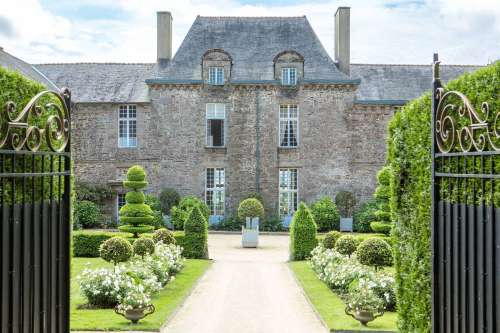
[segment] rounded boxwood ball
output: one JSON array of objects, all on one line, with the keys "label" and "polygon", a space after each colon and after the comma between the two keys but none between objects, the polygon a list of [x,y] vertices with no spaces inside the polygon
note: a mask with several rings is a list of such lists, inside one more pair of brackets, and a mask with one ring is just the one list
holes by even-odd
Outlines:
[{"label": "rounded boxwood ball", "polygon": [[370,266],[373,266],[377,268],[385,266],[392,266],[392,250],[390,246],[387,242],[382,239],[374,237],[364,240],[358,247],[356,251],[358,261],[362,264]]},{"label": "rounded boxwood ball", "polygon": [[155,249],[155,245],[152,239],[148,238],[140,238],[133,242],[133,248],[134,254],[144,257],[146,255],[151,254],[153,253]]},{"label": "rounded boxwood ball", "polygon": [[264,208],[261,202],[258,200],[254,198],[250,198],[242,201],[239,206],[238,211],[238,217],[241,219],[245,219],[248,217],[253,218],[257,217],[259,218],[263,218],[264,214]]},{"label": "rounded boxwood ball", "polygon": [[323,246],[327,249],[333,249],[335,248],[335,244],[337,241],[342,235],[339,231],[331,231],[326,234],[324,239],[323,242]]},{"label": "rounded boxwood ball", "polygon": [[133,251],[132,245],[125,239],[121,237],[115,236],[103,242],[100,246],[100,255],[103,260],[116,264],[121,262],[125,262],[131,258]]},{"label": "rounded boxwood ball", "polygon": [[130,167],[127,173],[127,180],[130,181],[144,181],[146,177],[146,175],[145,170],[140,166],[137,165]]},{"label": "rounded boxwood ball", "polygon": [[162,242],[164,244],[175,244],[176,242],[175,238],[172,232],[167,229],[163,228],[156,230],[154,234],[153,235],[153,239],[154,243]]},{"label": "rounded boxwood ball", "polygon": [[349,256],[356,251],[356,250],[358,243],[354,237],[350,235],[345,235],[343,236],[342,236],[336,241],[335,246],[336,251],[344,255],[348,255]]}]

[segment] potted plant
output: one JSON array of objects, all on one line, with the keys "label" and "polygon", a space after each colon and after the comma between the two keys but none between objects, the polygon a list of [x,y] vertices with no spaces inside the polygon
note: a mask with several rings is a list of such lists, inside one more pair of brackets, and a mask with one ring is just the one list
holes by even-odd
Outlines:
[{"label": "potted plant", "polygon": [[335,203],[339,211],[340,215],[340,231],[346,231],[353,232],[353,211],[357,201],[355,195],[351,192],[342,190],[336,195],[335,199]]},{"label": "potted plant", "polygon": [[259,223],[259,219],[264,216],[264,209],[262,203],[258,199],[254,198],[249,198],[242,201],[239,206],[238,211],[238,216],[240,219],[245,221],[245,225],[242,226],[242,247],[257,247],[258,245]]},{"label": "potted plant", "polygon": [[367,323],[383,315],[384,313],[384,307],[383,302],[367,285],[362,287],[354,288],[348,295],[348,303],[345,309],[345,313],[350,316],[359,321],[363,326],[367,326]]},{"label": "potted plant", "polygon": [[148,294],[144,291],[144,286],[140,285],[135,285],[127,292],[126,296],[121,299],[119,303],[115,308],[115,313],[121,315],[135,324],[140,320],[149,315],[155,312],[155,308],[153,304],[150,303],[150,298]]}]

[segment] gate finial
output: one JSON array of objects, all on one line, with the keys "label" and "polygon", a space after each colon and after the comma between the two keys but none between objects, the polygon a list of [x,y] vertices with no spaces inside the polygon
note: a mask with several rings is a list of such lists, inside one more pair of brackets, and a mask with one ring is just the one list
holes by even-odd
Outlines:
[{"label": "gate finial", "polygon": [[438,59],[438,53],[434,53],[433,56],[433,79],[435,80],[440,78],[439,66],[440,62]]}]

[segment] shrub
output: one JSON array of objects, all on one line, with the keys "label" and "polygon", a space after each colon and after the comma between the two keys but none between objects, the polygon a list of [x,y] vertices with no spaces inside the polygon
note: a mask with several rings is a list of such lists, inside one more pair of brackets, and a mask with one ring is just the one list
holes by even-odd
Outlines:
[{"label": "shrub", "polygon": [[100,307],[113,307],[118,304],[119,300],[125,296],[128,290],[133,283],[132,278],[126,274],[125,269],[119,266],[114,269],[85,269],[78,278],[80,289],[86,298],[89,305]]},{"label": "shrub", "polygon": [[155,231],[152,238],[153,238],[154,243],[158,243],[161,242],[164,244],[176,244],[176,241],[172,232],[167,229],[163,228]]},{"label": "shrub", "polygon": [[357,240],[352,236],[350,235],[346,235],[342,236],[336,241],[335,246],[336,251],[337,251],[342,254],[345,255],[349,256],[355,252],[358,244]]},{"label": "shrub", "polygon": [[281,231],[285,231],[286,229],[283,225],[282,219],[278,217],[271,217],[269,218],[265,218],[262,222],[259,227],[260,230],[265,231],[277,232]]},{"label": "shrub", "polygon": [[[152,194],[147,194],[149,195],[145,195],[145,198],[144,203],[150,206],[153,212],[153,219],[152,224],[156,230],[157,229],[164,227],[164,223],[162,211],[161,210],[160,201],[156,196]],[[131,193],[142,193],[140,192],[128,192]]]},{"label": "shrub", "polygon": [[146,238],[138,238],[133,244],[133,253],[137,255],[143,257],[147,255],[152,254],[154,251],[154,244],[155,244],[152,239]]},{"label": "shrub", "polygon": [[339,231],[331,231],[326,234],[324,239],[323,242],[323,246],[327,249],[333,249],[335,248],[335,244],[337,241],[342,235]]},{"label": "shrub", "polygon": [[391,248],[389,244],[383,240],[378,238],[370,238],[363,241],[357,248],[356,253],[358,261],[362,264],[375,267],[377,269],[384,266],[392,266],[392,252]]},{"label": "shrub", "polygon": [[312,250],[316,247],[317,243],[316,232],[317,234],[317,227],[311,212],[305,203],[301,202],[293,217],[290,227],[290,256],[291,260],[303,260],[309,257]]},{"label": "shrub", "polygon": [[105,203],[105,201],[111,199],[115,193],[109,186],[105,185],[88,183],[89,182],[75,182],[74,191],[75,189],[76,199],[79,201],[84,201],[84,200],[93,202],[102,207]]},{"label": "shrub", "polygon": [[257,218],[255,217],[262,219],[264,216],[264,209],[262,203],[258,200],[254,198],[249,198],[240,202],[238,209],[238,216],[241,220],[245,220],[248,217],[253,218]]},{"label": "shrub", "polygon": [[340,225],[339,224],[340,218],[339,213],[335,204],[330,197],[324,197],[314,203],[311,207],[311,211],[313,215],[314,219],[319,231],[339,230]]},{"label": "shrub", "polygon": [[103,242],[112,237],[109,233],[99,232],[100,233],[91,232],[93,233],[77,232],[73,232],[73,256],[78,257],[100,257],[99,250],[100,246]]},{"label": "shrub", "polygon": [[161,210],[165,215],[170,215],[170,211],[172,207],[178,205],[181,199],[181,198],[179,194],[175,189],[171,188],[166,188],[161,191],[159,198]]},{"label": "shrub", "polygon": [[137,165],[130,168],[127,173],[127,179],[123,183],[124,187],[131,190],[126,195],[127,203],[119,210],[120,222],[125,224],[119,227],[119,230],[132,233],[134,238],[138,238],[140,233],[144,233],[152,230],[155,228],[150,225],[154,219],[152,210],[150,206],[144,203],[145,198],[141,190],[147,186],[146,178],[146,174],[143,168]]},{"label": "shrub", "polygon": [[377,200],[374,198],[370,200],[365,202],[354,212],[353,217],[353,229],[355,232],[368,233],[372,231],[371,226],[370,228],[370,223],[376,221],[377,217],[375,216],[375,212],[378,206]]},{"label": "shrub", "polygon": [[341,216],[344,217],[351,217],[355,206],[357,201],[355,196],[352,192],[346,191],[339,191],[335,198],[335,203],[338,209]]},{"label": "shrub", "polygon": [[188,217],[190,212],[195,206],[199,208],[203,216],[208,220],[210,215],[210,210],[208,206],[204,202],[197,198],[193,196],[185,196],[180,202],[178,206],[174,206],[170,211],[173,225],[176,230],[184,230],[184,224]]},{"label": "shrub", "polygon": [[101,219],[101,213],[99,207],[95,203],[88,201],[76,201],[74,209],[74,223],[81,226],[83,228],[94,228],[99,226]]},{"label": "shrub", "polygon": [[250,192],[244,196],[243,200],[253,198],[253,199],[257,199],[260,203],[263,203],[264,201],[262,195],[258,192]]},{"label": "shrub", "polygon": [[388,223],[378,222],[372,222],[370,225],[371,228],[374,232],[383,234],[388,235],[390,234],[392,228],[392,224]]},{"label": "shrub", "polygon": [[[393,231],[395,239],[394,257],[396,270],[398,309],[398,329],[403,332],[424,331],[431,331],[431,240],[430,236],[431,206],[431,138],[430,134],[431,114],[431,95],[427,94],[405,105],[399,112],[395,113],[389,125],[388,151],[387,160],[394,174],[391,185],[391,212],[397,222]],[[490,116],[489,121],[493,122],[496,113],[500,108],[500,61],[470,74],[466,74],[455,80],[448,83],[447,90],[456,90],[467,95],[476,110],[480,110],[481,103],[485,101],[490,103]],[[495,200],[495,207],[500,204]]]},{"label": "shrub", "polygon": [[242,224],[238,218],[229,216],[223,219],[217,223],[211,224],[210,224],[208,229],[213,230],[236,231],[241,230],[241,226]]},{"label": "shrub", "polygon": [[118,263],[127,261],[131,258],[133,251],[132,245],[128,241],[121,237],[113,237],[103,242],[100,246],[100,255],[102,259],[106,261],[111,262],[115,265]]},{"label": "shrub", "polygon": [[201,258],[205,259],[208,258],[208,246],[207,242],[208,236],[208,225],[207,221],[205,217],[200,210],[199,206],[195,206],[191,211],[185,223],[184,230],[185,235],[184,240],[184,251],[183,253],[186,258]]}]

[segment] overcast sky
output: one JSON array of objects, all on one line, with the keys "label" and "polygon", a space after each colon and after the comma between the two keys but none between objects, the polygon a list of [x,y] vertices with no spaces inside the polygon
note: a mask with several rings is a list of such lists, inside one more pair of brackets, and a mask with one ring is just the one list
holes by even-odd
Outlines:
[{"label": "overcast sky", "polygon": [[156,11],[165,10],[171,11],[174,19],[173,34],[174,52],[178,48],[197,15],[212,16],[295,16],[306,15],[327,51],[333,55],[333,16],[337,6],[351,6],[351,60],[356,63],[430,63],[433,52],[438,51],[444,64],[484,64],[500,59],[500,0],[370,0],[348,1],[252,0],[0,0],[0,46],[10,53],[32,63],[75,62],[154,62],[156,58]]}]

